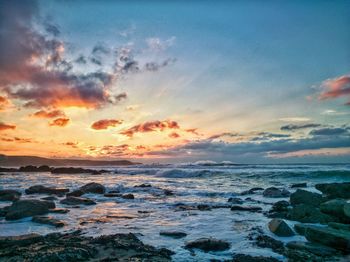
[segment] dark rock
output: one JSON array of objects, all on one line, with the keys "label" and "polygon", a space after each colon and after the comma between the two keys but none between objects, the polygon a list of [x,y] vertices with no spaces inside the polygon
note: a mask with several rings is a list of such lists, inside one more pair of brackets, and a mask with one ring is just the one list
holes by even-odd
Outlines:
[{"label": "dark rock", "polygon": [[105,193],[104,196],[107,197],[120,197],[123,195],[119,193]]},{"label": "dark rock", "polygon": [[35,233],[31,233],[31,234],[22,235],[18,236],[0,236],[0,251],[2,248],[6,248],[12,246],[24,246],[34,244],[42,240],[44,238],[40,235]]},{"label": "dark rock", "polygon": [[69,205],[95,205],[96,203],[96,202],[90,199],[86,198],[77,197],[71,196],[69,196],[59,202],[62,204]]},{"label": "dark rock", "polygon": [[32,219],[33,222],[43,224],[51,225],[57,227],[62,227],[66,224],[60,220],[52,218],[53,217],[39,216],[34,216]]},{"label": "dark rock", "polygon": [[272,257],[257,256],[253,256],[245,254],[235,254],[233,257],[232,262],[277,262],[281,261],[277,259]]},{"label": "dark rock", "polygon": [[221,240],[220,240],[213,238],[202,238],[192,241],[186,243],[185,247],[188,249],[197,248],[195,249],[200,249],[206,252],[213,251],[222,251],[226,250],[230,248],[230,244],[228,242]]},{"label": "dark rock", "polygon": [[290,202],[292,205],[305,204],[312,206],[317,207],[323,202],[324,202],[324,199],[321,194],[310,192],[305,190],[297,189],[298,190],[291,194],[290,198]]},{"label": "dark rock", "polygon": [[21,193],[15,190],[11,190],[10,189],[6,190],[0,190],[0,201],[15,201],[20,199]]},{"label": "dark rock", "polygon": [[295,235],[293,231],[289,226],[284,220],[275,218],[276,219],[272,219],[268,224],[268,226],[271,232],[278,236],[283,237],[287,237]]},{"label": "dark rock", "polygon": [[334,249],[320,244],[309,242],[296,241],[292,241],[287,243],[286,247],[290,249],[295,249],[309,252],[322,257],[333,256],[338,254],[338,251]]},{"label": "dark rock", "polygon": [[123,197],[121,198],[128,199],[134,199],[135,198],[133,194],[125,194],[121,196]]},{"label": "dark rock", "polygon": [[149,184],[139,184],[141,185],[136,185],[133,187],[138,188],[148,188],[153,187]]},{"label": "dark rock", "polygon": [[71,192],[66,194],[66,196],[69,196],[78,197],[82,196],[85,192],[81,191],[83,190],[77,189],[79,190],[75,190]]},{"label": "dark rock", "polygon": [[51,209],[56,207],[55,206],[54,202],[37,200],[19,200],[15,202],[9,207],[5,217],[7,221],[8,220],[14,220],[22,218],[27,217],[38,215],[42,215],[48,213],[50,208]]},{"label": "dark rock", "polygon": [[291,185],[291,188],[306,188],[307,187],[307,183],[305,182],[303,183],[296,183]]},{"label": "dark rock", "polygon": [[164,189],[163,191],[164,195],[169,196],[175,195],[174,194],[174,192],[168,189]]},{"label": "dark rock", "polygon": [[212,209],[211,206],[210,206],[206,204],[200,204],[198,205],[197,206],[198,210],[203,211],[210,211]]},{"label": "dark rock", "polygon": [[79,190],[83,191],[85,193],[91,193],[100,194],[104,194],[106,190],[104,186],[98,183],[91,182],[93,183],[89,183],[79,188]]},{"label": "dark rock", "polygon": [[277,212],[288,211],[289,206],[290,208],[290,204],[289,202],[285,200],[280,200],[282,201],[278,201],[274,203],[271,209],[272,211]]},{"label": "dark rock", "polygon": [[344,210],[344,206],[347,202],[343,199],[334,199],[330,200],[321,204],[320,206],[320,210],[324,213],[342,218],[345,218]]},{"label": "dark rock", "polygon": [[342,198],[349,199],[350,197],[350,182],[346,182],[342,183],[330,183],[316,184],[315,187],[317,189],[327,196],[330,199],[338,198]]},{"label": "dark rock", "polygon": [[329,226],[333,228],[341,230],[350,231],[350,224],[345,224],[333,222],[329,222],[328,225]]},{"label": "dark rock", "polygon": [[71,211],[68,209],[60,208],[56,208],[54,209],[49,209],[49,212],[52,213],[66,214],[67,213]]},{"label": "dark rock", "polygon": [[0,172],[6,172],[4,173],[13,172],[18,172],[18,169],[16,168],[6,168],[0,167]]},{"label": "dark rock", "polygon": [[256,191],[260,191],[264,190],[263,188],[259,187],[256,187],[252,188],[248,190],[241,192],[240,195],[246,195],[255,194]]},{"label": "dark rock", "polygon": [[343,207],[343,211],[345,216],[349,218],[350,218],[350,203],[346,203]]},{"label": "dark rock", "polygon": [[100,174],[101,172],[96,170],[90,169],[79,168],[67,167],[62,167],[58,168],[53,168],[51,171],[51,173],[56,174],[82,174],[86,173],[93,174]]},{"label": "dark rock", "polygon": [[58,198],[53,196],[50,196],[41,198],[43,200],[49,201],[53,201],[58,200]]},{"label": "dark rock", "polygon": [[5,207],[0,208],[0,217],[5,217],[7,212],[8,212],[9,206],[5,206]]},{"label": "dark rock", "polygon": [[69,189],[63,188],[52,188],[46,187],[42,185],[34,185],[36,186],[32,186],[25,190],[25,193],[28,194],[52,194],[61,195],[66,193],[69,192]]},{"label": "dark rock", "polygon": [[280,189],[275,187],[272,187],[265,189],[263,193],[263,196],[271,198],[281,198],[290,196],[290,192],[289,191],[285,189]]},{"label": "dark rock", "polygon": [[261,207],[251,206],[241,206],[235,205],[231,207],[231,211],[241,211],[256,212],[261,211],[262,209]]},{"label": "dark rock", "polygon": [[302,224],[296,224],[294,225],[294,229],[298,234],[303,235],[305,235],[306,230],[307,226],[308,225]]},{"label": "dark rock", "polygon": [[258,247],[263,248],[269,248],[271,249],[275,252],[281,254],[284,252],[284,243],[271,237],[266,235],[260,234],[255,238],[255,243]]},{"label": "dark rock", "polygon": [[45,165],[38,167],[30,165],[29,166],[21,167],[19,168],[18,172],[49,172],[51,171],[50,167]]},{"label": "dark rock", "polygon": [[287,217],[288,219],[298,221],[304,223],[317,223],[326,224],[329,222],[337,222],[338,220],[337,218],[323,213],[317,208],[313,206],[302,204],[300,204],[295,206],[288,212]]},{"label": "dark rock", "polygon": [[228,203],[229,202],[233,204],[243,204],[243,200],[239,198],[235,197],[232,197],[228,199]]},{"label": "dark rock", "polygon": [[161,231],[159,234],[163,236],[171,237],[177,239],[182,238],[187,236],[187,234],[183,232],[177,231]]}]

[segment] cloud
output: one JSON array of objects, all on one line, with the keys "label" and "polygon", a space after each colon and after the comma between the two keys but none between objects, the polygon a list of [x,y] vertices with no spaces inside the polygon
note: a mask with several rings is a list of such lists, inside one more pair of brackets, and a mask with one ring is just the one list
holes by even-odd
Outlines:
[{"label": "cloud", "polygon": [[181,136],[177,133],[175,132],[173,132],[168,135],[170,138],[174,138],[175,139],[180,137]]},{"label": "cloud", "polygon": [[10,130],[14,130],[16,127],[16,126],[12,124],[8,124],[1,122],[0,123],[0,131]]},{"label": "cloud", "polygon": [[[345,97],[345,96],[350,98],[350,75],[345,75],[337,78],[331,79],[329,79],[323,82],[321,86],[323,90],[319,96],[319,100],[332,99],[341,97]],[[350,100],[345,104],[350,105]]]},{"label": "cloud", "polygon": [[146,42],[149,48],[150,49],[154,51],[162,51],[168,48],[173,45],[176,39],[177,38],[173,36],[165,40],[163,40],[157,37],[148,38],[147,37]]},{"label": "cloud", "polygon": [[330,128],[325,128],[317,129],[310,131],[310,135],[317,136],[334,136],[347,134],[350,135],[349,128],[341,127],[332,127]]},{"label": "cloud", "polygon": [[197,130],[199,129],[195,128],[191,128],[189,129],[185,129],[185,132],[191,133],[195,135],[200,135]]},{"label": "cloud", "polygon": [[178,129],[180,128],[177,122],[171,120],[157,121],[151,121],[136,125],[128,129],[121,132],[119,133],[130,137],[131,137],[136,133],[142,133],[158,131],[163,131],[169,129]]},{"label": "cloud", "polygon": [[69,123],[70,119],[66,118],[58,118],[49,123],[50,126],[54,126],[63,127],[67,125]]},{"label": "cloud", "polygon": [[69,142],[71,141],[63,143],[62,144],[62,145],[67,146],[74,148],[78,148],[78,142]]},{"label": "cloud", "polygon": [[94,122],[91,126],[91,128],[97,130],[101,130],[106,129],[110,127],[114,127],[122,123],[123,122],[122,120],[110,119],[105,119]]},{"label": "cloud", "polygon": [[5,142],[9,142],[24,143],[34,143],[37,141],[35,141],[30,138],[26,138],[14,137],[10,138],[6,137],[2,137],[1,140],[1,141]]},{"label": "cloud", "polygon": [[321,126],[320,124],[310,123],[306,124],[302,124],[296,125],[298,124],[292,124],[281,126],[281,128],[280,129],[284,131],[293,131],[303,129],[319,127]]},{"label": "cloud", "polygon": [[8,100],[8,98],[4,96],[0,96],[0,111],[3,111],[9,108],[9,106],[10,108],[12,104],[10,100]]},{"label": "cloud", "polygon": [[65,113],[63,111],[59,110],[41,110],[36,112],[31,115],[32,117],[43,118],[50,118],[65,117]]},{"label": "cloud", "polygon": [[305,117],[284,117],[286,118],[281,118],[278,120],[285,122],[304,122],[309,121],[312,119]]}]

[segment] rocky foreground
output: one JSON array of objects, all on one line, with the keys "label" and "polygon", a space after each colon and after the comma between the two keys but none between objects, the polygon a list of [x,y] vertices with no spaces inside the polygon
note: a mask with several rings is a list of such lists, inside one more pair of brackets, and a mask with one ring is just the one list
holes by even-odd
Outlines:
[{"label": "rocky foreground", "polygon": [[[265,234],[263,229],[258,227],[252,228],[248,238],[255,245],[261,248],[265,248],[281,255],[291,262],[308,261],[323,262],[330,261],[350,261],[350,202],[350,183],[334,183],[316,184],[314,189],[305,190],[307,183],[292,184],[287,188],[252,188],[228,199],[227,204],[207,204],[203,203],[196,205],[179,204],[174,207],[174,212],[184,212],[194,210],[206,212],[211,212],[219,208],[228,208],[233,212],[239,212],[262,213],[271,219],[267,226],[270,231],[277,237],[274,238]],[[172,252],[166,249],[159,249],[143,244],[134,234],[118,234],[93,238],[84,236],[78,231],[70,233],[54,233],[44,236],[33,234],[15,237],[0,237],[0,261],[170,261]],[[86,198],[83,194],[98,194],[108,198],[121,198],[131,201],[135,198],[133,194],[123,194],[117,191],[107,191],[103,185],[96,183],[89,183],[72,191],[66,188],[54,188],[37,185],[31,186],[25,190],[25,195],[38,194],[46,195],[40,199],[25,199],[19,191],[6,189],[0,190],[0,201],[12,201],[12,204],[0,209],[0,216],[8,220],[15,220],[31,216],[33,222],[50,225],[56,227],[65,227],[65,222],[51,217],[49,213],[68,213],[71,208],[78,208],[83,205],[96,205],[94,199]],[[183,247],[191,252],[198,250],[202,252],[217,252],[229,250],[233,243],[214,238],[200,238],[186,243]],[[258,261],[280,261],[273,257],[252,256],[244,254],[233,254],[230,261],[243,262]],[[268,212],[264,212],[259,205],[267,202],[254,200],[251,196],[260,194],[267,200],[276,199]],[[184,238],[190,232],[172,231],[161,231],[160,235],[173,238]],[[291,237],[297,235],[303,236],[306,241],[290,241],[285,244],[281,239]],[[175,192],[159,189],[161,194],[165,197],[174,196]],[[134,187],[146,189],[153,188],[151,184],[142,184]],[[67,208],[56,208],[55,201],[58,201]]]}]

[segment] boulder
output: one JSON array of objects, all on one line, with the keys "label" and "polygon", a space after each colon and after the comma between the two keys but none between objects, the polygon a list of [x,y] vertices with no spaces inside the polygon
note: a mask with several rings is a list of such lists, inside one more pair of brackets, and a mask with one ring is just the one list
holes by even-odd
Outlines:
[{"label": "boulder", "polygon": [[229,202],[233,204],[240,204],[238,205],[243,204],[243,200],[240,198],[234,197],[232,197],[228,199],[228,203]]},{"label": "boulder", "polygon": [[255,194],[257,190],[258,191],[263,191],[264,189],[260,187],[255,187],[248,190],[244,191],[243,191],[239,194],[242,195],[246,195]]},{"label": "boulder", "polygon": [[278,201],[274,203],[271,209],[271,211],[278,212],[288,211],[289,206],[290,208],[290,204],[289,202],[285,200],[280,200],[282,201]]},{"label": "boulder", "polygon": [[52,213],[66,214],[67,213],[71,211],[68,209],[60,208],[56,208],[54,209],[49,209],[49,212]]},{"label": "boulder", "polygon": [[37,200],[19,200],[15,202],[9,207],[5,217],[7,221],[8,220],[14,220],[26,217],[41,215],[45,214],[49,212],[49,208],[50,209],[56,208],[54,202]]},{"label": "boulder", "polygon": [[83,190],[77,189],[79,190],[75,190],[71,192],[66,194],[66,196],[71,196],[78,197],[82,196],[85,192],[81,191]]},{"label": "boulder", "polygon": [[275,239],[267,235],[261,234],[259,234],[255,239],[255,244],[259,247],[264,248],[268,248],[272,250],[277,253],[282,254],[284,251],[284,246],[283,242]]},{"label": "boulder", "polygon": [[296,224],[294,225],[294,229],[297,233],[301,235],[305,235],[306,229],[308,225],[307,225],[300,223],[301,224]]},{"label": "boulder", "polygon": [[269,187],[263,191],[263,196],[271,198],[281,198],[290,196],[290,192],[289,191],[285,189],[281,189],[274,187]]},{"label": "boulder", "polygon": [[256,212],[261,211],[262,209],[261,207],[251,206],[245,206],[233,205],[235,206],[231,206],[231,211],[241,211]]},{"label": "boulder", "polygon": [[164,195],[169,196],[173,196],[174,194],[174,192],[168,189],[164,189],[163,191]]},{"label": "boulder", "polygon": [[343,207],[343,211],[345,216],[349,218],[350,218],[350,203],[346,203]]},{"label": "boulder", "polygon": [[80,190],[85,193],[91,193],[100,194],[104,194],[106,190],[106,188],[102,185],[101,184],[92,182],[93,183],[89,183],[79,188],[79,190]]},{"label": "boulder", "polygon": [[58,198],[54,196],[50,196],[41,198],[43,200],[49,201],[53,201],[58,200]]},{"label": "boulder", "polygon": [[296,183],[291,185],[291,188],[303,188],[307,187],[307,183],[305,182],[303,183]]},{"label": "boulder", "polygon": [[91,200],[92,199],[77,197],[69,196],[59,202],[62,204],[69,205],[95,205],[96,203],[95,201]]},{"label": "boulder", "polygon": [[104,196],[107,197],[119,197],[123,195],[119,193],[118,193],[105,193]]},{"label": "boulder", "polygon": [[198,210],[203,211],[210,211],[212,209],[211,206],[210,206],[206,204],[200,204],[198,205],[197,206]]},{"label": "boulder", "polygon": [[268,224],[268,226],[271,232],[278,236],[283,237],[287,237],[295,235],[293,231],[285,221],[281,219],[275,218],[276,219],[272,219]]},{"label": "boulder", "polygon": [[28,194],[50,194],[63,195],[68,192],[69,192],[69,189],[63,188],[54,188],[46,187],[42,185],[34,185],[25,190],[25,193]]},{"label": "boulder", "polygon": [[161,231],[159,234],[163,236],[165,236],[177,239],[182,238],[187,236],[187,234],[183,232],[177,231]]},{"label": "boulder", "polygon": [[316,226],[311,225],[306,228],[305,235],[306,239],[312,242],[314,242],[322,244],[335,249],[340,250],[346,253],[350,253],[350,232],[348,231],[336,229],[330,227],[326,227]]},{"label": "boulder", "polygon": [[228,242],[221,240],[220,240],[213,238],[202,238],[192,241],[186,243],[185,247],[188,249],[192,249],[194,248],[203,250],[204,252],[215,251],[222,251],[226,250],[230,248],[230,244]]},{"label": "boulder", "polygon": [[66,224],[60,220],[51,217],[43,216],[34,216],[32,219],[32,221],[37,223],[51,225],[57,227],[62,227]]},{"label": "boulder", "polygon": [[31,233],[31,234],[22,235],[18,236],[0,236],[0,245],[3,249],[4,248],[15,245],[16,246],[24,246],[33,244],[42,240],[44,238],[40,235],[35,233]]},{"label": "boulder", "polygon": [[320,206],[320,210],[324,213],[336,216],[341,218],[345,217],[344,210],[344,206],[346,203],[347,202],[343,199],[334,199],[330,200],[321,204]]},{"label": "boulder", "polygon": [[93,174],[98,174],[102,173],[97,170],[89,169],[80,168],[68,167],[61,167],[59,168],[53,168],[51,171],[51,173],[56,174],[82,174],[86,173]]},{"label": "boulder", "polygon": [[339,219],[335,217],[323,213],[317,208],[313,206],[304,204],[298,204],[300,205],[293,206],[293,208],[292,209],[288,211],[287,217],[288,219],[298,221],[304,223],[317,223],[326,224],[329,222],[337,222]]},{"label": "boulder", "polygon": [[134,199],[135,198],[133,194],[125,194],[121,196],[123,197],[121,198],[128,199]]},{"label": "boulder", "polygon": [[138,188],[149,188],[153,186],[149,184],[139,184],[141,185],[136,185],[133,187]]},{"label": "boulder", "polygon": [[330,199],[338,198],[342,198],[349,199],[350,197],[350,182],[346,182],[342,183],[328,183],[316,184],[315,187],[317,189],[327,196]]},{"label": "boulder", "polygon": [[0,190],[0,201],[15,201],[20,199],[21,193],[15,190],[11,190],[10,189],[6,190]]},{"label": "boulder", "polygon": [[10,206],[7,206],[0,208],[0,217],[5,217],[7,212],[8,212],[8,210]]},{"label": "boulder", "polygon": [[317,207],[321,204],[324,200],[321,194],[315,193],[300,189],[297,189],[295,192],[290,195],[290,202],[293,206],[296,205],[300,204],[304,204]]},{"label": "boulder", "polygon": [[290,249],[294,249],[298,250],[305,251],[309,252],[318,256],[324,257],[337,255],[339,253],[336,249],[323,245],[316,243],[308,242],[296,241],[292,241],[287,243],[286,247]]},{"label": "boulder", "polygon": [[30,165],[29,166],[21,167],[20,167],[18,171],[21,172],[49,172],[51,171],[50,167],[45,165],[38,167]]},{"label": "boulder", "polygon": [[255,256],[244,254],[235,254],[233,257],[232,262],[279,262],[281,261],[273,257]]},{"label": "boulder", "polygon": [[345,224],[333,222],[329,222],[331,223],[328,223],[328,226],[333,228],[347,231],[350,231],[350,224]]}]

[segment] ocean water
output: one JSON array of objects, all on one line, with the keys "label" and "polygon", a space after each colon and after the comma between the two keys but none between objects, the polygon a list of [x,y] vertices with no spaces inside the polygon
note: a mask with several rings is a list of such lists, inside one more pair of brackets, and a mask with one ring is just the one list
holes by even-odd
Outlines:
[{"label": "ocean water", "polygon": [[[284,260],[284,258],[268,249],[257,248],[248,237],[258,226],[268,235],[272,236],[267,227],[269,219],[261,213],[256,213],[232,211],[228,208],[220,208],[209,211],[190,210],[182,211],[177,209],[177,205],[219,204],[225,205],[230,197],[241,197],[244,201],[244,205],[259,206],[265,211],[270,210],[271,204],[282,199],[263,198],[261,191],[251,195],[240,196],[239,193],[253,187],[261,187],[266,188],[272,186],[285,188],[293,192],[289,185],[295,183],[308,182],[308,190],[317,191],[313,188],[314,184],[324,182],[339,182],[350,181],[350,165],[229,165],[224,163],[220,165],[211,165],[207,163],[197,163],[193,164],[165,165],[146,165],[113,168],[105,167],[96,169],[110,169],[110,173],[99,175],[91,175],[85,174],[71,175],[44,173],[13,173],[0,176],[0,189],[16,189],[22,191],[22,199],[39,199],[47,195],[25,195],[24,190],[30,186],[39,184],[52,187],[68,188],[73,190],[89,182],[95,182],[103,184],[108,190],[118,190],[122,193],[134,193],[135,199],[131,200],[119,198],[107,198],[102,195],[88,194],[83,196],[96,200],[97,205],[78,208],[70,208],[69,214],[49,214],[64,221],[67,225],[59,230],[53,227],[31,222],[29,218],[13,221],[0,220],[0,235],[19,235],[34,232],[42,234],[58,231],[69,231],[81,229],[84,234],[94,236],[105,234],[126,233],[130,232],[134,233],[145,243],[160,247],[165,247],[175,252],[173,259],[177,261],[208,261],[215,258],[221,260],[231,258],[233,253],[240,253],[271,256]],[[223,252],[211,252],[207,253],[199,251],[191,252],[183,248],[186,242],[202,237],[213,237],[231,242],[231,248]],[[185,238],[175,239],[158,235],[163,230],[183,231],[188,234]],[[296,236],[288,238],[273,237],[285,242],[293,240],[303,240],[303,236]],[[172,190],[174,196],[164,196],[164,189]],[[144,183],[152,185],[146,188],[133,187]],[[11,202],[0,202],[2,208]],[[55,200],[57,207],[65,207]],[[252,200],[244,200],[248,196]]]}]

